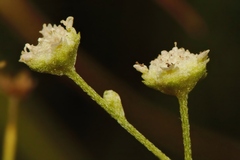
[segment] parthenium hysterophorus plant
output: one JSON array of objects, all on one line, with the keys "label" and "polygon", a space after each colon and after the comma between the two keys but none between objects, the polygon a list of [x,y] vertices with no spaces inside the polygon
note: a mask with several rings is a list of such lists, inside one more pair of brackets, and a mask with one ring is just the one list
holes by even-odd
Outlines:
[{"label": "parthenium hysterophorus plant", "polygon": [[[38,39],[38,45],[34,46],[35,45],[26,44],[19,61],[25,63],[33,70],[44,73],[47,73],[60,76],[65,75],[74,81],[78,85],[95,101],[104,109],[125,129],[159,158],[163,160],[167,160],[171,159],[168,157],[148,140],[129,123],[126,119],[119,95],[115,92],[111,90],[104,91],[103,97],[95,92],[82,78],[75,70],[75,65],[78,47],[80,42],[80,33],[77,33],[73,26],[73,17],[69,17],[65,20],[60,21],[65,27],[58,25],[44,24],[43,29],[39,32],[44,36]],[[198,55],[191,54],[183,49],[179,49],[175,46],[170,52],[164,51],[162,53],[156,60],[152,61],[149,70],[144,64],[135,64],[134,67],[143,74],[142,76],[146,85],[161,91],[161,92],[177,96],[179,100],[181,109],[187,107],[187,95],[193,88],[199,79],[206,75],[206,64],[208,61],[208,56],[207,58],[208,51],[203,52]],[[188,152],[187,157],[191,156],[189,126],[188,119],[182,118],[182,123],[188,126],[183,127],[183,136],[188,138],[186,143],[184,139],[184,146],[187,143]],[[185,108],[183,112],[185,116],[188,116]]]}]

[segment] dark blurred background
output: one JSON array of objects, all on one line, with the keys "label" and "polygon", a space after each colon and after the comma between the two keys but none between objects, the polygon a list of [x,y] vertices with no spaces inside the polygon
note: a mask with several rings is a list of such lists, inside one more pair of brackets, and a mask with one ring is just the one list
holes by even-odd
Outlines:
[{"label": "dark blurred background", "polygon": [[[18,62],[20,55],[25,43],[36,44],[43,23],[59,24],[60,20],[65,19],[69,16],[74,16],[74,26],[81,34],[81,42],[76,67],[79,74],[102,96],[103,90],[112,89],[120,94],[127,119],[158,147],[172,159],[177,160],[183,159],[183,151],[178,103],[176,98],[160,93],[145,86],[141,81],[141,75],[132,66],[137,61],[148,65],[151,60],[155,59],[162,50],[170,50],[174,46],[174,42],[178,42],[178,47],[183,47],[194,53],[210,49],[210,61],[207,66],[208,76],[204,80],[199,82],[189,96],[189,108],[193,153],[193,160],[234,160],[239,159],[240,151],[240,107],[239,103],[240,75],[240,54],[239,50],[240,36],[239,30],[240,26],[240,2],[236,0],[227,1],[207,0],[107,0],[100,1],[96,0],[40,0],[0,0],[0,58],[7,61],[6,71],[13,75],[23,69],[29,70],[27,66]],[[154,160],[158,159],[124,130],[101,108],[70,80],[66,77],[59,77],[46,74],[42,74],[31,71],[32,77],[37,81],[37,85],[33,92],[21,103],[19,117],[19,133],[16,160],[133,160]],[[7,102],[3,96],[1,100],[0,113],[0,135],[2,138],[6,119],[6,110]]]}]

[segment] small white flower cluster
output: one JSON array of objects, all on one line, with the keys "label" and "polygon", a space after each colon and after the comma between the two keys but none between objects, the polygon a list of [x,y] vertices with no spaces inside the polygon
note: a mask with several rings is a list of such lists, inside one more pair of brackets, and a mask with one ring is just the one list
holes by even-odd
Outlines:
[{"label": "small white flower cluster", "polygon": [[195,54],[191,53],[183,48],[178,48],[176,42],[174,48],[168,52],[164,50],[156,59],[150,62],[149,70],[144,64],[135,63],[134,67],[136,70],[142,73],[143,82],[150,87],[157,89],[165,93],[170,94],[176,94],[175,92],[180,89],[186,88],[190,91],[194,87],[198,80],[206,74],[206,65],[209,60],[208,57],[209,50],[204,51],[199,54]]},{"label": "small white flower cluster", "polygon": [[[80,34],[77,34],[76,30],[72,27],[73,25],[73,17],[69,17],[65,20],[60,21],[66,28],[66,30],[63,26],[59,25],[43,24],[43,28],[40,32],[43,36],[44,37],[38,39],[38,44],[37,46],[31,45],[27,43],[25,46],[19,61],[22,62],[26,63],[31,68],[38,71],[43,72],[47,72],[49,71],[45,71],[44,66],[49,67],[49,69],[55,69],[61,66],[64,67],[65,64],[68,64],[65,58],[70,57],[72,57],[71,65],[75,64],[76,53],[74,53],[77,49],[78,46],[80,42]],[[63,74],[61,73],[55,73],[58,74]]]},{"label": "small white flower cluster", "polygon": [[[47,24],[43,24],[43,28],[40,32],[43,36],[43,38],[39,38],[38,40],[39,44],[43,45],[47,45],[53,49],[62,43],[67,43],[65,44],[71,45],[74,43],[73,39],[71,39],[72,32],[74,34],[77,34],[75,29],[71,26],[73,26],[73,17],[69,17],[65,20],[61,20],[61,22],[65,27],[66,25],[66,29],[60,25],[58,25],[58,26],[54,24],[53,27],[51,24],[45,25]],[[71,32],[67,32],[71,29],[73,31]],[[38,46],[36,46],[39,48],[42,46]]]}]

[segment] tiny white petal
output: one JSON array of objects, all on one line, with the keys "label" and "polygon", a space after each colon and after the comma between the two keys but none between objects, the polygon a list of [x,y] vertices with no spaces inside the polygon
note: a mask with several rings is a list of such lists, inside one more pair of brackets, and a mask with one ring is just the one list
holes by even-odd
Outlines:
[{"label": "tiny white petal", "polygon": [[146,67],[144,64],[135,63],[137,64],[133,65],[134,68],[138,71],[142,73],[147,73],[148,71],[147,65]]},{"label": "tiny white petal", "polygon": [[73,17],[68,17],[65,22],[63,19],[61,22],[62,23],[66,26],[67,29],[72,27],[73,25]]}]

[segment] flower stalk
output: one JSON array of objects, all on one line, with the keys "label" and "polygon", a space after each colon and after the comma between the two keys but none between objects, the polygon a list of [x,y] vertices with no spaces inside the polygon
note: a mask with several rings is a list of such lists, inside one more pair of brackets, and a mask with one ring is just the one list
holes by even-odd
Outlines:
[{"label": "flower stalk", "polygon": [[189,117],[188,112],[188,108],[187,104],[188,100],[188,93],[180,93],[177,97],[179,102],[180,108],[180,114],[181,118],[182,132],[183,139],[184,151],[184,159],[187,160],[192,160],[192,154],[191,145],[190,130]]},{"label": "flower stalk", "polygon": [[170,160],[170,158],[168,157],[152,143],[146,138],[134,127],[128,122],[124,115],[123,110],[120,110],[119,112],[119,107],[115,108],[117,107],[113,106],[117,104],[109,105],[109,103],[105,100],[107,99],[102,98],[93,88],[89,86],[75,70],[70,70],[70,71],[66,73],[66,76],[73,80],[81,89],[85,92],[98,104],[106,111],[110,114],[112,118],[113,118],[126,130],[133,136],[141,143],[150,151],[157,157],[162,160]]},{"label": "flower stalk", "polygon": [[7,120],[5,131],[3,145],[3,150],[2,159],[5,160],[13,160],[15,159],[15,155],[17,138],[17,125],[18,109],[20,100],[26,98],[30,91],[34,88],[35,84],[34,80],[33,80],[28,72],[24,70],[24,71],[19,72],[16,76],[13,77],[9,75],[4,74],[0,74],[0,90],[8,97],[8,101]]},{"label": "flower stalk", "polygon": [[19,99],[14,97],[9,97],[8,115],[7,123],[4,136],[3,152],[3,156],[2,159],[5,160],[14,160],[15,158],[15,154],[17,138],[17,115],[18,109]]}]

